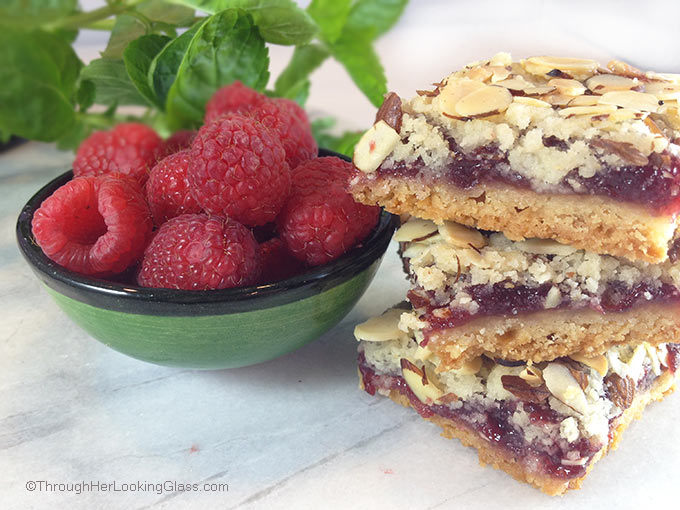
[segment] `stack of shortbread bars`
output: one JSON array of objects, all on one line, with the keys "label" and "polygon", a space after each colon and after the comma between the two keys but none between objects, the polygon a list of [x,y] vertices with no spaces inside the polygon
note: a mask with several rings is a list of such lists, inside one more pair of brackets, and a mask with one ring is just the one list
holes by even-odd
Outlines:
[{"label": "stack of shortbread bars", "polygon": [[553,495],[578,487],[597,460],[618,443],[622,431],[652,400],[659,400],[673,389],[680,362],[680,242],[676,232],[680,200],[680,76],[641,71],[618,60],[603,66],[592,60],[560,57],[532,57],[514,63],[509,54],[498,54],[489,60],[468,65],[407,101],[389,93],[373,125],[356,147],[350,191],[359,202],[380,205],[403,218],[395,237],[410,284],[407,301],[356,327],[361,385],[369,393],[387,396],[443,428],[445,434],[477,449],[481,460]]}]

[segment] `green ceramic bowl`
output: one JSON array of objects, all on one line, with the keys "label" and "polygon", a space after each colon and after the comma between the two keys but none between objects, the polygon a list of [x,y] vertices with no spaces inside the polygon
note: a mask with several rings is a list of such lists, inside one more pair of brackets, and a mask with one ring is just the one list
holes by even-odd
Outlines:
[{"label": "green ceramic bowl", "polygon": [[375,274],[397,224],[397,218],[384,211],[375,230],[363,243],[330,264],[314,268],[301,275],[268,285],[210,291],[187,291],[145,288],[85,277],[66,270],[48,259],[33,240],[31,232],[32,216],[43,200],[72,177],[72,172],[67,172],[49,183],[30,199],[20,214],[17,225],[17,237],[21,252],[50,295],[70,318],[95,338],[111,348],[134,358],[157,364],[205,369],[219,369],[250,365],[273,359],[299,348],[317,338],[335,325],[348,313],[365,291]]}]

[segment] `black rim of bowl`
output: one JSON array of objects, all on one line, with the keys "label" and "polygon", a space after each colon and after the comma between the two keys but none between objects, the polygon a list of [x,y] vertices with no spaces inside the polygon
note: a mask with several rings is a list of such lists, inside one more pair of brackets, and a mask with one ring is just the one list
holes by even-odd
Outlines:
[{"label": "black rim of bowl", "polygon": [[[52,180],[37,192],[24,206],[17,221],[16,231],[20,251],[40,280],[55,291],[68,297],[93,306],[114,311],[148,315],[182,316],[231,314],[275,307],[316,295],[340,284],[360,273],[382,257],[398,224],[398,217],[382,210],[378,223],[372,233],[361,243],[336,260],[328,264],[310,269],[304,273],[275,283],[257,286],[205,291],[186,291],[169,289],[149,288],[87,277],[70,271],[48,259],[33,239],[31,228],[33,214],[53,191],[71,179],[73,174],[69,171]],[[327,150],[320,149],[319,156],[347,157]]]}]

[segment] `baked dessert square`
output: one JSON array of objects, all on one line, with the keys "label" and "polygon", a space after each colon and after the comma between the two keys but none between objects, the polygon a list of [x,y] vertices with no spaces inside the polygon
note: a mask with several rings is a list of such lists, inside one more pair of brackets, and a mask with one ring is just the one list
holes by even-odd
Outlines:
[{"label": "baked dessert square", "polygon": [[657,264],[598,254],[544,239],[510,240],[502,234],[477,230],[447,220],[438,226],[433,221],[410,218],[395,234],[394,239],[400,242],[400,252],[411,286],[407,296],[413,309],[402,314],[401,328],[412,331],[420,345],[436,354],[445,369],[457,368],[482,354],[503,360],[541,362],[576,353],[586,357],[596,357],[615,345],[633,346],[645,342],[654,346],[680,337],[680,262],[667,261]]},{"label": "baked dessert square", "polygon": [[487,230],[503,232],[509,239],[544,238],[605,254],[658,263],[680,248],[674,242],[680,205],[680,75],[643,72],[617,60],[602,66],[594,60],[557,57],[534,57],[514,62],[509,54],[499,54],[486,61],[473,63],[434,84],[434,89],[418,91],[416,96],[405,101],[392,92],[387,96],[374,125],[358,143],[354,154],[355,174],[349,186],[356,200],[369,204],[378,204],[397,214],[405,213],[437,221],[449,220]]},{"label": "baked dessert square", "polygon": [[354,335],[360,340],[358,366],[361,388],[372,395],[380,394],[417,411],[421,416],[443,428],[443,437],[458,438],[464,445],[476,448],[481,462],[505,471],[518,480],[531,484],[550,495],[557,495],[580,487],[585,477],[599,459],[618,445],[622,433],[632,420],[639,417],[647,403],[661,399],[672,391],[677,378],[680,359],[680,344],[669,343],[653,346],[646,344],[613,347],[595,361],[569,357],[534,364],[521,362],[509,363],[481,356],[458,369],[442,370],[437,356],[421,348],[414,336],[399,329],[399,317],[405,310],[393,309],[358,326]]}]

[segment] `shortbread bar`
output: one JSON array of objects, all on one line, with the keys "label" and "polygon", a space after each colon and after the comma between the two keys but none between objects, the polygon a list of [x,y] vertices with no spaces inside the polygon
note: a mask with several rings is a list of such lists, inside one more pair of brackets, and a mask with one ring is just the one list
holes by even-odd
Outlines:
[{"label": "shortbread bar", "polygon": [[594,252],[660,263],[675,249],[674,236],[680,204],[680,75],[643,72],[617,60],[604,67],[592,60],[557,57],[532,57],[514,63],[508,54],[498,54],[489,60],[469,65],[404,102],[394,93],[388,94],[374,125],[358,143],[354,154],[355,174],[349,186],[356,200],[369,204],[380,204],[393,213],[405,213],[437,221],[449,220],[484,229],[503,232],[509,239],[549,238]]},{"label": "shortbread bar", "polygon": [[654,346],[647,344],[614,347],[595,359],[584,360],[579,357],[566,357],[536,364],[506,363],[481,356],[460,369],[439,372],[440,359],[422,350],[414,337],[403,333],[397,326],[401,310],[391,310],[356,327],[355,335],[359,340],[359,365],[360,387],[372,395],[379,393],[403,405],[412,407],[424,418],[440,426],[446,438],[459,438],[463,444],[477,448],[480,462],[505,471],[517,479],[531,484],[553,496],[578,488],[597,460],[618,444],[622,432],[633,419],[639,418],[644,407],[653,400],[660,400],[673,390],[680,361],[680,345],[671,343]]},{"label": "shortbread bar", "polygon": [[445,368],[455,368],[484,353],[503,360],[541,362],[578,352],[585,356],[595,356],[616,345],[634,345],[645,342],[655,345],[680,337],[680,262],[668,261],[656,264],[597,254],[549,240],[533,239],[512,242],[502,234],[484,232],[447,221],[439,225],[427,220],[411,218],[395,234],[411,285],[407,297],[414,309],[402,316],[402,329],[413,331],[422,346],[436,354]]}]

